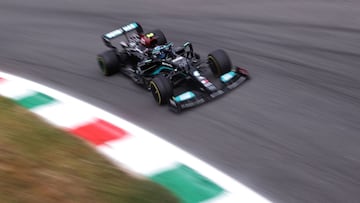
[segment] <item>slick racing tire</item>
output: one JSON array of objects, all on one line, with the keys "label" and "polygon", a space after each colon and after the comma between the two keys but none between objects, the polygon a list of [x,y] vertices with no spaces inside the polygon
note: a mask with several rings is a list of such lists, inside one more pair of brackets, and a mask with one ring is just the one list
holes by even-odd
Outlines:
[{"label": "slick racing tire", "polygon": [[208,56],[208,62],[211,69],[213,73],[216,77],[220,77],[221,75],[231,71],[232,67],[232,63],[228,55],[224,50],[218,49],[219,50],[212,51]]},{"label": "slick racing tire", "polygon": [[163,45],[167,44],[167,40],[164,33],[159,29],[156,29],[148,33],[153,33],[155,35],[156,39],[156,45]]},{"label": "slick racing tire", "polygon": [[115,51],[111,50],[109,50],[102,53],[97,56],[97,60],[100,68],[104,76],[110,76],[118,72],[119,71],[119,67],[120,65],[118,57]]},{"label": "slick racing tire", "polygon": [[159,75],[155,77],[150,82],[150,89],[155,100],[159,105],[163,105],[168,103],[173,93],[172,85],[169,79],[167,78],[163,75]]}]

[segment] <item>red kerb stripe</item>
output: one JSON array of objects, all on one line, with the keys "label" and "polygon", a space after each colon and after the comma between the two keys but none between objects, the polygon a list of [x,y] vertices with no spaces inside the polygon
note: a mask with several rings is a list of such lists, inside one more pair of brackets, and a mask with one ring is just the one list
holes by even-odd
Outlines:
[{"label": "red kerb stripe", "polygon": [[5,79],[0,77],[0,83],[5,81]]},{"label": "red kerb stripe", "polygon": [[75,129],[71,130],[71,133],[84,139],[96,145],[100,145],[105,143],[106,142],[110,141],[125,138],[123,137],[128,136],[127,132],[122,129],[117,127],[112,124],[100,119],[98,119],[93,122],[79,127]]}]

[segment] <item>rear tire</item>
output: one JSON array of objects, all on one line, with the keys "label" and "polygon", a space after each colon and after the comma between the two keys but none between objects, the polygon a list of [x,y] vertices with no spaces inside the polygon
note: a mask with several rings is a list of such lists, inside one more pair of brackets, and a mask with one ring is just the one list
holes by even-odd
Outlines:
[{"label": "rear tire", "polygon": [[232,67],[232,63],[228,55],[224,50],[219,49],[212,52],[208,55],[208,59],[209,65],[213,73],[216,77],[220,77],[221,75],[231,71]]},{"label": "rear tire", "polygon": [[163,75],[159,75],[155,77],[150,82],[150,89],[155,100],[159,105],[163,105],[168,103],[173,94],[173,90],[172,85],[170,80]]},{"label": "rear tire", "polygon": [[167,40],[164,33],[159,29],[156,29],[148,33],[154,33],[154,34],[156,37],[156,45],[163,45],[167,44]]},{"label": "rear tire", "polygon": [[110,76],[120,71],[119,70],[120,65],[118,57],[115,51],[111,50],[109,50],[102,53],[97,56],[97,60],[100,68],[104,76]]}]

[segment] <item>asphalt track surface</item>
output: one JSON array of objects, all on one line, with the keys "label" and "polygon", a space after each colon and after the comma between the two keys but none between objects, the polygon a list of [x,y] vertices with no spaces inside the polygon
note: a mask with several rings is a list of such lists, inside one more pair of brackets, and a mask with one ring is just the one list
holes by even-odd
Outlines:
[{"label": "asphalt track surface", "polygon": [[[138,0],[127,1],[107,0],[100,1],[90,0],[65,1],[31,0],[0,0],[0,64],[1,70],[44,83],[101,107],[143,127],[190,152],[225,172],[274,202],[360,202],[360,20],[360,1],[320,0],[293,1],[289,0],[234,0],[222,1],[212,0],[154,1]],[[142,23],[145,29],[160,28],[165,32],[169,40],[179,45],[188,40],[194,43],[194,47],[203,55],[219,47],[228,51],[235,64],[248,68],[253,79],[248,83],[222,98],[179,115],[172,113],[166,108],[157,106],[149,93],[138,87],[121,75],[106,78],[101,75],[96,63],[96,54],[106,49],[99,37],[106,32],[134,20]]]}]

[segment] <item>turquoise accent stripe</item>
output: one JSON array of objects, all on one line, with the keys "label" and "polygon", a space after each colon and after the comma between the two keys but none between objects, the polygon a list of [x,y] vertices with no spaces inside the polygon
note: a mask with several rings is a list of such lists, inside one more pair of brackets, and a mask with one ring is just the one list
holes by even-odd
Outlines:
[{"label": "turquoise accent stripe", "polygon": [[186,92],[181,94],[175,97],[174,98],[175,102],[179,102],[194,98],[195,96],[195,94],[193,92],[189,91]]},{"label": "turquoise accent stripe", "polygon": [[132,24],[134,28],[137,28],[138,26],[139,25],[135,22],[132,23]]},{"label": "turquoise accent stripe", "polygon": [[227,73],[226,73],[221,76],[220,79],[221,81],[225,83],[229,81],[234,77],[236,76],[236,73],[232,71]]},{"label": "turquoise accent stripe", "polygon": [[194,170],[182,164],[178,164],[177,167],[168,170],[152,176],[150,178],[154,181],[162,185],[171,191],[180,198],[182,203],[196,203],[214,198],[218,196],[225,191],[223,189],[205,177],[201,175]]},{"label": "turquoise accent stripe", "polygon": [[166,70],[172,71],[173,69],[169,67],[165,66],[160,66],[159,68],[154,71],[151,75],[154,75],[152,76],[157,75],[161,72],[161,71]]}]

